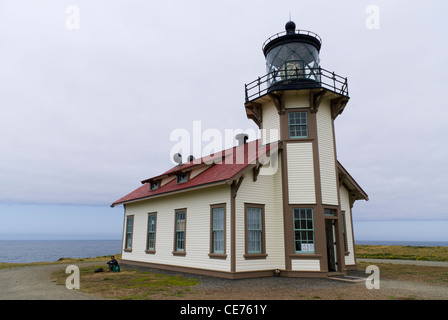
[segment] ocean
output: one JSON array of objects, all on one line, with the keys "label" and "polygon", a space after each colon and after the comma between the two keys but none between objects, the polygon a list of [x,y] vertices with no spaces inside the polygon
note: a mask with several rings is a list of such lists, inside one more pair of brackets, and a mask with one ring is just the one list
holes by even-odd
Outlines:
[{"label": "ocean", "polygon": [[76,258],[83,258],[92,257],[113,255],[121,253],[122,240],[0,240],[0,262],[15,263],[23,263],[47,261],[52,262],[56,261],[63,257]]},{"label": "ocean", "polygon": [[[0,240],[0,262],[17,263],[24,263],[45,261],[52,262],[56,261],[63,257],[80,258],[115,255],[121,253],[121,240]],[[382,245],[426,246],[448,246],[448,241],[391,241],[379,240],[375,241],[365,240],[356,240],[355,244]]]}]

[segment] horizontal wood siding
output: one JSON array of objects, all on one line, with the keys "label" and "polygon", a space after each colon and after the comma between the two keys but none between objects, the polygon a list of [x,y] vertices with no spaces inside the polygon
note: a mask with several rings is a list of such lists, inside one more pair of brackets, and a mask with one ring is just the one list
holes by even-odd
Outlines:
[{"label": "horizontal wood siding", "polygon": [[310,99],[309,92],[307,91],[300,91],[298,92],[292,92],[294,93],[286,92],[285,95],[286,99],[285,100],[285,107],[286,109],[291,108],[309,108],[310,106]]},{"label": "horizontal wood siding", "polygon": [[[256,183],[253,180],[253,171],[247,173],[238,191],[236,199],[236,272],[264,270],[284,269],[285,265],[284,252],[284,239],[283,220],[282,197],[281,172],[280,165],[274,175],[258,175]],[[265,225],[266,251],[267,257],[264,259],[245,259],[245,231],[244,208],[244,203],[261,204],[265,204]]]},{"label": "horizontal wood siding", "polygon": [[273,103],[268,103],[263,105],[263,114],[262,125],[261,129],[266,130],[261,134],[262,144],[266,144],[278,141],[280,138],[280,117],[276,108]]},{"label": "horizontal wood siding", "polygon": [[287,163],[289,198],[289,204],[316,204],[315,189],[314,166],[312,144],[311,142],[309,143],[290,143],[286,145],[287,157]]},{"label": "horizontal wood siding", "polygon": [[[122,258],[128,260],[196,268],[209,269],[221,271],[230,271],[230,186],[217,186],[199,190],[133,203],[126,205],[126,215],[134,215],[134,227],[132,252],[123,252]],[[210,238],[210,204],[226,203],[226,259],[213,259],[209,258]],[[175,209],[186,208],[186,256],[173,256]],[[147,214],[151,212],[157,212],[156,237],[156,246],[154,254],[146,253]]]},{"label": "horizontal wood siding", "polygon": [[318,146],[322,197],[322,203],[329,205],[338,205],[337,183],[336,172],[336,163],[334,145],[333,129],[331,113],[329,102],[322,102],[316,115],[318,140]]},{"label": "horizontal wood siding", "polygon": [[303,260],[292,260],[292,270],[295,271],[320,271],[320,260],[311,260],[305,259]]}]

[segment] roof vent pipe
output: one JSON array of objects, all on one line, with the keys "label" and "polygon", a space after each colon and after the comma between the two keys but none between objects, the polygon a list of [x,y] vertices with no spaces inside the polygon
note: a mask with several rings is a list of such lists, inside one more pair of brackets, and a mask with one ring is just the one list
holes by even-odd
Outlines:
[{"label": "roof vent pipe", "polygon": [[241,133],[242,134],[237,134],[235,137],[235,138],[238,142],[238,146],[240,146],[246,144],[249,137],[247,134]]}]

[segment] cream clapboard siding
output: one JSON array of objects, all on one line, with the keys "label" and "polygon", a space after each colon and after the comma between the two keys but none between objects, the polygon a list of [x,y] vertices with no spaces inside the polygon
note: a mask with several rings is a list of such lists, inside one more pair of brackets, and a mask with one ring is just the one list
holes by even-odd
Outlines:
[{"label": "cream clapboard siding", "polygon": [[161,182],[161,186],[163,186],[175,179],[177,178],[174,176],[168,176],[170,177],[163,178]]},{"label": "cream clapboard siding", "polygon": [[261,136],[262,142],[263,145],[274,142],[278,141],[280,138],[280,118],[277,110],[273,103],[268,103],[263,105],[263,116]]},{"label": "cream clapboard siding", "polygon": [[285,107],[286,109],[291,108],[306,108],[310,107],[310,100],[309,93],[306,89],[305,91],[291,92],[286,92],[285,95]]},{"label": "cream clapboard siding", "polygon": [[[246,175],[238,191],[236,199],[236,271],[238,272],[262,270],[285,269],[284,248],[284,240],[282,199],[281,166],[278,166],[276,173],[272,175],[259,175],[256,182],[253,181],[253,172],[249,171]],[[246,260],[244,257],[245,251],[245,220],[244,203],[265,204],[265,223],[266,253],[269,255],[264,259],[250,259]]]},{"label": "cream clapboard siding", "polygon": [[290,143],[286,145],[287,157],[287,163],[289,198],[289,204],[316,204],[315,190],[314,169],[312,143]]},{"label": "cream clapboard siding", "polygon": [[[134,225],[132,253],[123,252],[122,258],[134,261],[138,261],[195,268],[210,269],[221,271],[230,271],[230,187],[226,185],[212,187],[154,199],[133,203],[126,205],[126,215],[134,215]],[[210,204],[226,203],[226,240],[227,260],[209,258],[210,236]],[[187,208],[186,225],[186,256],[173,256],[175,209]],[[146,254],[147,213],[157,212],[156,237],[156,254]]]},{"label": "cream clapboard siding", "polygon": [[345,265],[355,265],[354,248],[354,242],[352,228],[353,228],[352,224],[352,220],[350,204],[349,199],[349,192],[344,186],[340,186],[341,211],[345,211],[345,221],[346,223],[345,230],[347,241],[347,250],[349,251],[349,255],[345,256]]},{"label": "cream clapboard siding", "polygon": [[329,102],[322,102],[316,115],[317,121],[318,146],[322,196],[322,203],[329,205],[338,205],[337,183],[336,176],[334,141],[332,126],[331,108],[330,107]]},{"label": "cream clapboard siding", "polygon": [[190,174],[190,179],[192,179],[203,172],[209,168],[209,166],[203,166],[205,167],[200,167],[202,168],[192,170]]},{"label": "cream clapboard siding", "polygon": [[297,271],[320,271],[320,260],[292,260],[291,262],[291,266],[292,270]]}]

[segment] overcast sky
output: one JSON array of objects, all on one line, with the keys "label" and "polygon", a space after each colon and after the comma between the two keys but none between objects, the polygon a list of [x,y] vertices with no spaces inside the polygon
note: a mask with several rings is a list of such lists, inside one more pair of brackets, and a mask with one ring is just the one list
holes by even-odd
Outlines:
[{"label": "overcast sky", "polygon": [[[338,159],[369,195],[370,202],[357,202],[354,207],[355,235],[357,239],[448,240],[448,150],[447,146],[448,106],[445,97],[448,88],[447,35],[447,1],[371,1],[355,0],[333,1],[121,1],[1,0],[0,8],[0,239],[79,235],[98,238],[111,237],[120,238],[122,231],[123,209],[108,207],[111,203],[140,186],[140,181],[163,172],[172,166],[170,152],[174,144],[169,135],[178,128],[192,130],[193,121],[201,121],[202,129],[255,129],[256,125],[244,115],[244,85],[267,72],[261,45],[272,34],[283,31],[290,13],[298,28],[315,32],[324,40],[320,56],[322,67],[348,78],[351,100],[335,124]],[[369,5],[374,5],[377,11],[366,11]],[[379,20],[371,20],[373,13],[379,14]]]}]

